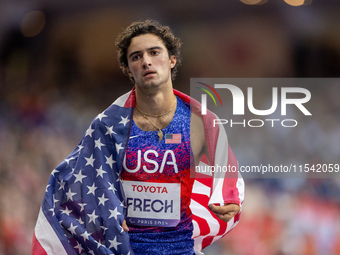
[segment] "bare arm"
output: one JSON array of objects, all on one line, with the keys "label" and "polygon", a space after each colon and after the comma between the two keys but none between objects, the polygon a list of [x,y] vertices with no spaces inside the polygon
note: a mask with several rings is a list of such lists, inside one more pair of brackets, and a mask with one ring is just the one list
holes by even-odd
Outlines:
[{"label": "bare arm", "polygon": [[191,119],[190,138],[191,146],[193,154],[195,161],[195,166],[196,164],[197,166],[200,161],[203,154],[206,154],[208,158],[208,155],[207,146],[205,134],[203,121],[201,117],[196,115],[197,114],[192,113]]},{"label": "bare arm", "polygon": [[[195,159],[195,166],[199,163],[203,154],[205,154],[209,160],[208,148],[206,139],[203,121],[201,117],[196,115],[197,114],[192,114],[191,123],[191,143],[192,149]],[[230,221],[240,210],[240,206],[236,204],[227,204],[220,206],[211,204],[209,207],[210,210],[215,213],[218,218],[226,222]]]}]

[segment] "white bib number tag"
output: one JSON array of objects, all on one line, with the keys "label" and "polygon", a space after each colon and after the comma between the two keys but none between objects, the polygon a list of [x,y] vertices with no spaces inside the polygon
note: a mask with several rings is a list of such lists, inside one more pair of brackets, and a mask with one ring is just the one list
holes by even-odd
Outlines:
[{"label": "white bib number tag", "polygon": [[127,203],[127,223],[135,225],[148,226],[171,227],[177,226],[180,220],[180,191],[181,187],[180,183],[156,183],[132,181],[122,181],[123,186]]}]

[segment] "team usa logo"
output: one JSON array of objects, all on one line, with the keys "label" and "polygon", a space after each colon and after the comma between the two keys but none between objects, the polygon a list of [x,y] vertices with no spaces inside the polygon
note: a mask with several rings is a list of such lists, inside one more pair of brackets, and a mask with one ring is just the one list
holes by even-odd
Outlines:
[{"label": "team usa logo", "polygon": [[[165,166],[172,166],[173,168],[174,173],[178,173],[178,167],[175,154],[173,150],[166,150],[163,156],[159,154],[156,150],[148,149],[150,150],[146,150],[143,154],[143,157],[145,164],[143,164],[142,159],[142,151],[140,150],[139,149],[137,153],[136,166],[134,169],[130,169],[127,167],[126,160],[126,154],[124,157],[123,163],[123,167],[127,172],[131,173],[135,173],[142,169],[147,173],[151,174],[156,172],[159,171],[159,173],[163,173]],[[161,165],[159,165],[158,161],[161,157],[162,159]],[[152,167],[147,168],[147,165],[152,165]]]}]

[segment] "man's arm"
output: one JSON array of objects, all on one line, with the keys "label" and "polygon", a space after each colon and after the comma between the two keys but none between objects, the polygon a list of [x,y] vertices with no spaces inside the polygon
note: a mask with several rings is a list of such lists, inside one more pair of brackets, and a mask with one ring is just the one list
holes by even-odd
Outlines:
[{"label": "man's arm", "polygon": [[[195,166],[199,163],[204,153],[209,161],[209,154],[207,142],[205,134],[204,124],[202,118],[196,114],[192,114],[191,123],[191,144],[195,160]],[[240,206],[234,203],[230,203],[221,206],[212,204],[208,206],[210,210],[215,213],[218,218],[226,222],[230,221],[240,210]]]},{"label": "man's arm", "polygon": [[205,133],[204,126],[202,118],[194,113],[192,113],[191,118],[190,138],[191,146],[193,154],[195,161],[195,165],[198,165],[200,161],[203,154],[206,154],[208,158],[207,150]]}]

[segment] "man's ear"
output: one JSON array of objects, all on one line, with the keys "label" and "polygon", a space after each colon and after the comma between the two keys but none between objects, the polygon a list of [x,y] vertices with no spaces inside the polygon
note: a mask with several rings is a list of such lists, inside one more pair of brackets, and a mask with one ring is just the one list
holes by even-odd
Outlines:
[{"label": "man's ear", "polygon": [[129,68],[130,67],[126,67],[126,72],[130,78],[133,78],[133,76]]},{"label": "man's ear", "polygon": [[177,57],[176,59],[175,55],[171,55],[173,56],[170,56],[170,68],[171,70],[174,66],[175,68],[175,66],[177,62]]},{"label": "man's ear", "polygon": [[128,75],[130,80],[134,83],[135,82],[134,79],[133,75],[130,69],[128,68],[130,67],[126,67],[125,71],[126,69],[126,72],[127,76]]}]

